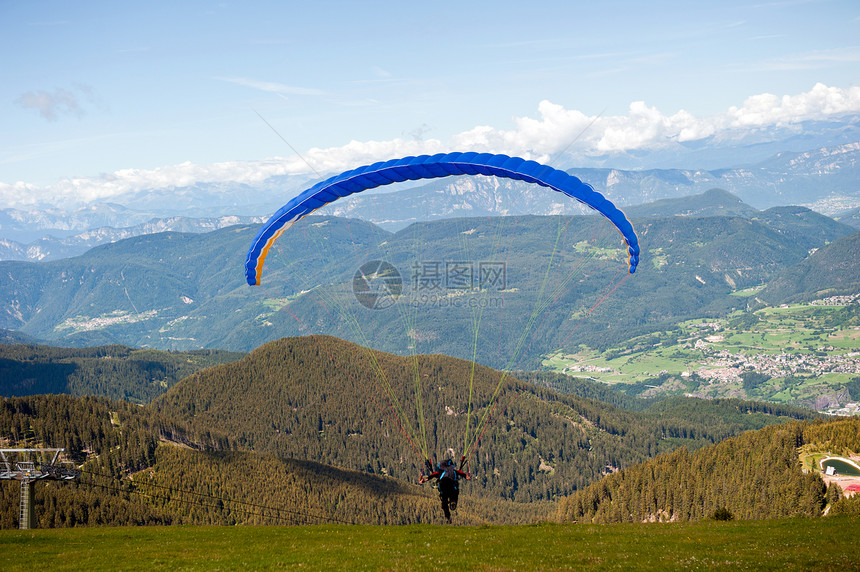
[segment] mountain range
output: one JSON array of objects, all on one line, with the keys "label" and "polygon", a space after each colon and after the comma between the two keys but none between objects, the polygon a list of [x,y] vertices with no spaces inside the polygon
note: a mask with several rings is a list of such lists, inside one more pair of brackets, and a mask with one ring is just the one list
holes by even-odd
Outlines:
[{"label": "mountain range", "polygon": [[[624,254],[618,239],[599,216],[463,218],[415,224],[395,234],[363,221],[315,216],[302,221],[277,243],[267,262],[262,286],[252,288],[245,285],[241,265],[257,226],[239,225],[202,234],[164,233],[140,236],[97,247],[78,257],[48,262],[2,262],[0,327],[58,344],[83,346],[113,344],[176,350],[211,348],[248,351],[272,339],[309,333],[331,334],[395,353],[432,352],[466,358],[477,357],[479,363],[505,368],[538,367],[540,356],[565,344],[582,343],[598,349],[639,333],[659,330],[674,320],[723,314],[746,307],[747,300],[731,293],[792,275],[795,265],[805,260],[854,260],[850,252],[839,254],[850,242],[836,240],[856,230],[803,207],[780,207],[758,212],[724,191],[710,191],[701,195],[640,207],[649,218],[633,218],[644,250],[637,273],[623,280]],[[355,275],[365,262],[387,260],[401,277],[402,294],[395,309],[365,308],[355,293]],[[478,282],[446,283],[456,269],[479,281],[481,269],[498,271],[496,284],[480,290]],[[780,301],[779,290],[763,293],[772,304]],[[603,302],[602,297],[614,283],[616,290]]]},{"label": "mountain range", "polygon": [[[0,209],[0,260],[50,260],[80,254],[92,246],[138,235],[167,230],[202,232],[230,224],[265,219],[295,194],[316,181],[306,176],[277,176],[254,186],[226,183],[137,191],[118,197],[111,203],[96,203],[69,212],[56,208]],[[845,222],[855,225],[850,210],[860,205],[858,190],[860,143],[849,142],[802,151],[780,152],[759,161],[721,169],[662,169],[572,168],[567,171],[590,184],[623,207],[698,194],[713,188],[725,189],[756,208],[803,204],[830,216],[845,212]],[[414,222],[456,217],[535,214],[583,214],[581,205],[541,188],[507,180],[483,177],[450,177],[423,185],[399,184],[380,192],[370,191],[333,203],[319,213],[367,220],[391,231],[397,231]],[[746,158],[761,156],[751,152]]]},{"label": "mountain range", "polygon": [[[207,232],[233,225],[264,222],[264,217],[238,216],[224,216],[216,218],[202,218],[174,217],[163,219],[153,218],[133,226],[121,226],[126,222],[138,218],[138,213],[130,213],[129,218],[119,217],[113,219],[118,226],[103,226],[72,234],[73,230],[58,229],[54,226],[49,226],[44,230],[30,230],[34,220],[38,220],[39,212],[30,220],[28,212],[7,210],[4,214],[7,218],[15,217],[16,225],[7,225],[5,231],[13,236],[39,234],[46,231],[52,234],[24,244],[8,239],[0,239],[0,260],[17,260],[46,261],[72,257],[82,254],[91,248],[99,245],[137,236],[169,231],[195,233]],[[91,225],[87,216],[78,222],[61,220],[65,217],[61,214],[54,218],[38,224],[61,225],[71,228]],[[120,213],[128,209],[119,209]],[[59,238],[53,234],[60,234]]]},{"label": "mountain range", "polygon": [[[760,208],[789,205],[813,206],[827,214],[833,214],[860,201],[856,182],[860,177],[860,143],[849,143],[838,147],[817,149],[801,153],[781,153],[756,164],[719,170],[671,169],[631,170],[588,168],[571,168],[566,171],[589,184],[627,211],[630,206],[699,194],[714,188],[726,190],[750,205]],[[581,206],[553,193],[521,183],[482,177],[460,177],[452,181],[442,180],[418,187],[377,195],[360,194],[332,204],[319,212],[339,216],[363,218],[391,230],[397,230],[415,221],[432,220],[459,216],[579,214],[583,212]],[[846,203],[844,197],[855,197]]]},{"label": "mountain range", "polygon": [[765,299],[782,302],[806,302],[831,296],[853,296],[860,292],[860,233],[845,236],[810,256],[793,267],[791,273],[784,273],[771,282],[759,295]]}]

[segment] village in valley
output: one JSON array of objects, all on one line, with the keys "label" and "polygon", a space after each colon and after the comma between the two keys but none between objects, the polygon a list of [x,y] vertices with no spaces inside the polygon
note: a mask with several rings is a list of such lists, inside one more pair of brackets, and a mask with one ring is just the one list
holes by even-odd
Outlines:
[{"label": "village in valley", "polygon": [[860,293],[848,296],[833,296],[802,304],[782,304],[718,319],[692,320],[678,324],[677,330],[637,338],[601,354],[584,349],[578,354],[558,353],[546,357],[544,364],[557,371],[610,384],[639,385],[641,398],[664,394],[680,394],[705,398],[726,397],[762,400],[804,406],[835,415],[860,415],[860,391],[851,392],[845,386],[860,379],[860,327],[851,321],[839,320],[838,316],[860,300]]}]

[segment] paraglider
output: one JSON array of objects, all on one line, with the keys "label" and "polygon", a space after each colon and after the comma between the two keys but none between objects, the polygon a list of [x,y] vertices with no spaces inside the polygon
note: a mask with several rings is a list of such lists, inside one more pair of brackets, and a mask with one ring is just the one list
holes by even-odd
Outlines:
[{"label": "paraglider", "polygon": [[[337,313],[335,324],[352,330],[352,335],[364,349],[366,365],[377,373],[378,387],[376,392],[368,391],[368,397],[395,427],[399,428],[414,451],[424,462],[429,475],[421,477],[421,482],[436,478],[445,517],[451,523],[450,511],[456,509],[459,491],[458,479],[471,477],[450,463],[434,467],[430,460],[423,398],[425,382],[418,356],[418,342],[433,338],[415,330],[417,305],[403,304],[396,298],[405,290],[404,282],[396,267],[383,260],[363,261],[350,282],[355,299],[361,304],[360,314],[329,286],[343,281],[346,274],[326,280],[314,274],[314,265],[305,265],[300,255],[291,262],[289,276],[301,275],[302,284],[293,286],[290,296],[309,294],[318,299],[321,312]],[[544,186],[576,200],[605,217],[620,234],[626,250],[628,276],[636,271],[640,252],[638,239],[632,224],[618,207],[586,183],[563,171],[532,161],[500,154],[466,152],[406,157],[359,167],[315,184],[292,199],[274,214],[259,230],[248,251],[244,267],[246,282],[252,286],[260,284],[266,258],[276,240],[291,226],[308,215],[341,198],[389,184],[454,176],[493,176]],[[550,256],[540,285],[534,294],[536,299],[530,316],[518,315],[522,331],[511,346],[506,366],[494,384],[486,387],[481,398],[475,382],[479,339],[478,332],[484,312],[483,305],[465,306],[471,314],[471,367],[467,374],[469,391],[464,391],[461,411],[465,420],[461,470],[475,453],[482,436],[498,414],[497,405],[506,380],[526,348],[529,335],[540,322],[539,318],[571,283],[572,272],[556,284],[548,273],[555,257]],[[380,363],[362,326],[370,311],[383,309],[389,306],[396,307],[413,359],[410,375],[414,386],[405,394],[415,399],[415,416],[406,413],[401,404],[400,382],[393,383],[389,373]],[[580,314],[586,317],[619,286],[610,283],[598,296],[591,309]],[[413,250],[413,287],[417,287],[426,276]],[[308,252],[324,261],[325,240],[308,243]],[[286,309],[306,333],[313,331],[288,304]],[[476,302],[486,302],[489,289],[475,288]],[[459,289],[451,298],[460,301],[472,294],[471,290]],[[566,249],[557,233],[553,253]],[[452,409],[446,407],[445,417],[460,415]],[[475,229],[464,229],[459,236],[471,236]],[[500,264],[492,259],[477,264]],[[622,267],[617,270],[616,278],[626,270]],[[437,260],[425,264],[443,264]],[[480,421],[473,426],[473,416]],[[415,239],[414,244],[427,244]],[[374,399],[378,393],[381,404]]]},{"label": "paraglider", "polygon": [[617,228],[627,246],[629,273],[634,273],[638,264],[639,250],[638,240],[632,225],[622,211],[588,184],[573,176],[549,166],[508,155],[467,152],[416,156],[376,163],[345,172],[314,185],[297,196],[276,212],[257,234],[248,252],[245,265],[245,274],[248,285],[259,285],[266,256],[272,245],[287,228],[305,216],[332,202],[355,193],[385,185],[411,180],[431,179],[459,175],[489,175],[523,181],[547,187],[571,197],[602,214]]},{"label": "paraglider", "polygon": [[457,469],[452,459],[443,460],[436,468],[433,472],[432,465],[429,460],[425,461],[425,465],[430,472],[427,476],[422,474],[418,484],[423,484],[432,479],[437,479],[436,486],[439,492],[443,512],[448,523],[452,523],[451,511],[455,511],[457,507],[459,495],[459,481],[462,477],[467,480],[471,480],[471,474],[467,472]]}]

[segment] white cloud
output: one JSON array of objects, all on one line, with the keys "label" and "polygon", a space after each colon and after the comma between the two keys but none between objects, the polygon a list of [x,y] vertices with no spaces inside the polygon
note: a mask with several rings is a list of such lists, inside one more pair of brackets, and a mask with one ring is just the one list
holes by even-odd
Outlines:
[{"label": "white cloud", "polygon": [[[796,95],[759,94],[748,98],[741,106],[729,108],[725,113],[709,117],[697,117],[683,109],[669,116],[643,102],[631,102],[628,114],[613,116],[590,116],[547,101],[539,102],[536,117],[515,117],[513,128],[508,130],[487,126],[478,126],[450,137],[447,141],[417,137],[378,141],[351,141],[343,146],[325,149],[311,148],[302,157],[278,158],[252,162],[227,162],[203,165],[188,162],[149,170],[127,169],[93,178],[67,179],[46,188],[20,182],[12,184],[0,183],[0,204],[12,207],[46,203],[69,206],[116,197],[128,192],[192,185],[196,183],[230,181],[248,184],[258,183],[272,176],[308,173],[310,164],[317,173],[334,173],[378,161],[410,155],[431,154],[456,150],[504,153],[546,162],[561,152],[570,151],[581,156],[657,148],[714,136],[727,136],[769,126],[785,126],[811,119],[821,119],[845,113],[860,113],[860,87],[840,88],[817,84],[808,92]],[[271,83],[271,90],[281,92],[289,87]]]},{"label": "white cloud", "polygon": [[147,170],[139,169],[125,169],[91,178],[82,177],[63,180],[54,185],[43,187],[22,182],[10,184],[0,182],[0,205],[17,208],[48,203],[56,206],[71,207],[90,202],[108,200],[126,193],[150,189],[180,187],[206,182],[229,181],[254,185],[274,176],[307,171],[307,167],[299,158],[291,159],[273,158],[261,161],[226,162],[210,164],[196,164],[189,162]]},{"label": "white cloud", "polygon": [[80,83],[74,83],[70,89],[58,87],[51,91],[38,90],[26,92],[19,96],[15,102],[23,108],[36,110],[43,118],[53,122],[64,116],[70,116],[83,117],[89,106],[104,107],[91,86]]},{"label": "white cloud", "polygon": [[[432,139],[422,140],[397,138],[393,140],[385,141],[371,141],[361,142],[353,140],[341,147],[325,149],[314,148],[308,151],[304,156],[310,164],[314,166],[317,172],[324,173],[334,173],[372,163],[380,161],[412,155],[432,154],[450,151],[449,147],[438,140]],[[307,170],[306,165],[303,171]]]},{"label": "white cloud", "polygon": [[793,96],[786,95],[781,98],[771,94],[763,94],[749,97],[741,108],[731,107],[725,116],[732,127],[753,126],[762,126],[770,124],[782,125],[844,113],[860,111],[860,86],[844,89],[829,87],[819,83],[809,92]]},{"label": "white cloud", "polygon": [[808,92],[793,96],[762,94],[750,97],[739,107],[732,107],[723,114],[699,118],[683,109],[669,116],[641,101],[631,103],[627,115],[603,117],[587,116],[576,110],[569,110],[547,101],[541,102],[538,107],[539,118],[515,118],[516,129],[500,130],[485,126],[477,127],[452,138],[452,148],[499,152],[536,157],[552,156],[574,143],[573,148],[584,154],[618,152],[652,148],[701,139],[722,133],[768,126],[782,126],[813,119],[821,119],[840,114],[860,112],[860,86],[844,89],[817,84]]},{"label": "white cloud", "polygon": [[74,115],[79,117],[83,115],[83,109],[79,103],[77,95],[73,92],[69,90],[61,88],[55,88],[53,92],[47,92],[42,90],[26,92],[18,98],[17,103],[25,108],[36,110],[44,118],[50,121],[55,121],[62,115]]}]

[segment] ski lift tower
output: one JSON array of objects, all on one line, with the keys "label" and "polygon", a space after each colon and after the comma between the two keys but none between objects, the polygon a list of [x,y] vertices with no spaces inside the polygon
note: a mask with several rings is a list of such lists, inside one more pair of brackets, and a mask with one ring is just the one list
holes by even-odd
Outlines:
[{"label": "ski lift tower", "polygon": [[[37,449],[0,449],[0,480],[16,480],[20,482],[20,502],[19,529],[26,529],[35,528],[36,522],[34,515],[33,492],[35,482],[41,480],[51,480],[68,481],[76,479],[80,474],[78,470],[57,464],[59,456],[65,450],[54,448],[39,448]],[[50,463],[39,462],[40,455],[54,453]],[[13,463],[9,461],[7,454],[21,455],[22,459]]]}]

